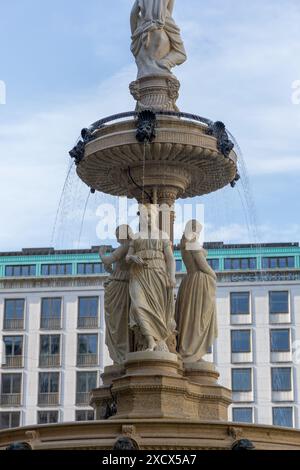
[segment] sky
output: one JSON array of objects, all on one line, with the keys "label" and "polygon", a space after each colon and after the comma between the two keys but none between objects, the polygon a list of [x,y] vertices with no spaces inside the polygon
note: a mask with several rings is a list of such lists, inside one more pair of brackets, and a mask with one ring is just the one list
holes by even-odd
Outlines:
[{"label": "sky", "polygon": [[[99,244],[96,232],[98,220],[96,211],[100,202],[116,203],[110,196],[92,195],[87,202],[88,190],[78,179],[73,168],[65,184],[70,162],[68,152],[76,142],[81,129],[104,116],[134,109],[134,103],[128,91],[128,84],[136,78],[136,67],[130,51],[129,13],[134,0],[10,0],[0,0],[0,80],[6,84],[6,104],[0,104],[0,251],[18,250],[24,247],[54,246],[60,248],[88,247]],[[234,191],[229,187],[217,193],[194,201],[205,205],[206,239],[231,243],[257,242],[300,241],[300,151],[300,0],[209,0],[176,0],[174,17],[181,29],[189,61],[173,70],[181,83],[179,106],[181,110],[224,122],[240,144],[248,173],[242,172],[243,180]],[[84,207],[87,203],[87,209],[83,220]]]}]

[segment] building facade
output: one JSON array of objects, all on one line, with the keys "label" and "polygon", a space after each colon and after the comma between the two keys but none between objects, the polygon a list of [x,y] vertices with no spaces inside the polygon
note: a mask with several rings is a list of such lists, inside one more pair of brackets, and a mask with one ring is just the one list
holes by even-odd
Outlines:
[{"label": "building facade", "polygon": [[[89,406],[89,391],[99,385],[104,366],[110,363],[105,345],[104,302],[104,284],[106,276],[98,255],[98,247],[87,250],[55,251],[51,249],[25,249],[17,253],[0,253],[0,428],[61,422],[93,420],[93,411]],[[233,404],[230,409],[229,420],[300,428],[300,244],[228,245],[210,242],[207,246],[209,262],[218,275],[217,304],[219,331],[218,339],[205,358],[215,363],[220,373],[220,383],[233,390]],[[179,250],[175,250],[178,285],[185,273]]]}]

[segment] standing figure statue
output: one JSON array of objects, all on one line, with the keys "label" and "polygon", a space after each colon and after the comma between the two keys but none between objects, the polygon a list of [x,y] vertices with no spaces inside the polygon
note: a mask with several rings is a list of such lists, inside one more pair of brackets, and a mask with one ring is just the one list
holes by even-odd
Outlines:
[{"label": "standing figure statue", "polygon": [[138,68],[138,78],[151,75],[172,75],[171,70],[174,66],[182,64],[186,61],[186,54],[179,28],[172,17],[175,0],[135,0],[131,15],[131,24],[132,40],[131,51],[135,57]]},{"label": "standing figure statue", "polygon": [[181,241],[181,248],[182,258],[187,269],[187,273],[180,286],[176,303],[176,317],[178,332],[178,350],[182,357],[184,363],[194,363],[200,361],[207,352],[214,342],[217,336],[216,299],[216,274],[209,265],[206,259],[207,254],[198,241],[202,228],[201,224],[195,220],[191,220],[187,225]]},{"label": "standing figure statue", "polygon": [[176,329],[175,319],[174,288],[176,284],[175,275],[175,261],[170,241],[167,235],[162,233],[158,227],[158,211],[155,205],[148,204],[141,209],[140,221],[142,229],[134,238],[130,245],[129,251],[126,259],[131,266],[129,290],[131,302],[130,309],[130,326],[134,333],[136,350],[143,350],[152,351],[156,350],[169,351],[167,344],[174,334]]},{"label": "standing figure statue", "polygon": [[130,227],[126,225],[120,225],[116,231],[116,236],[120,246],[109,256],[105,256],[105,248],[101,248],[99,252],[101,260],[104,264],[107,271],[112,273],[105,285],[105,295],[104,299],[105,307],[106,335],[106,343],[111,358],[116,365],[120,365],[124,362],[129,351],[129,308],[130,304],[129,291],[129,267],[126,258],[129,248],[129,244],[133,234]]}]

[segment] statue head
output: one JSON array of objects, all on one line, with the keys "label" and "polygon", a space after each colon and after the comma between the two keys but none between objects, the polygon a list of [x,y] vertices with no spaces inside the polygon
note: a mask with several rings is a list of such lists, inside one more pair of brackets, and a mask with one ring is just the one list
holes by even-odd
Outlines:
[{"label": "statue head", "polygon": [[185,239],[190,242],[194,242],[198,240],[202,231],[203,227],[200,222],[195,219],[189,221],[186,225],[185,229],[184,234]]},{"label": "statue head", "polygon": [[234,451],[244,451],[255,450],[255,446],[254,445],[250,440],[246,439],[242,439],[237,441],[233,444],[232,449]]},{"label": "statue head", "polygon": [[124,451],[125,450],[130,451],[139,450],[139,448],[137,442],[130,438],[125,436],[122,436],[118,438],[114,445],[113,450],[120,450]]},{"label": "statue head", "polygon": [[139,208],[140,220],[140,231],[146,235],[148,236],[148,233],[149,229],[153,232],[157,231],[157,230],[159,226],[159,210],[157,205],[155,204],[151,204],[147,203],[149,204],[140,204]]},{"label": "statue head", "polygon": [[125,224],[118,226],[116,230],[116,237],[119,243],[121,243],[121,244],[133,238],[133,232],[130,226]]},{"label": "statue head", "polygon": [[5,449],[10,451],[17,450],[22,450],[20,451],[28,450],[32,450],[32,448],[29,443],[25,442],[16,442],[12,443]]}]

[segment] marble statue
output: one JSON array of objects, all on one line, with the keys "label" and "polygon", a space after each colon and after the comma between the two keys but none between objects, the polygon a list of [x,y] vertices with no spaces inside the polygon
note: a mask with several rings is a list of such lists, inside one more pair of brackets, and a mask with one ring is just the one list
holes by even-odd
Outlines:
[{"label": "marble statue", "polygon": [[176,317],[178,333],[178,349],[184,363],[189,364],[200,361],[207,352],[214,342],[217,335],[216,302],[216,274],[209,265],[206,259],[207,254],[198,241],[202,228],[200,223],[194,220],[188,223],[181,241],[181,248],[182,258],[187,269],[187,274],[184,278],[180,286],[176,303]]},{"label": "marble statue", "polygon": [[162,233],[158,227],[158,213],[156,205],[143,206],[140,217],[141,230],[130,243],[129,250],[126,259],[131,267],[129,289],[131,302],[130,309],[130,327],[134,333],[137,350],[155,351],[153,350],[168,351],[167,341],[174,334],[176,327],[175,321],[174,288],[176,284],[175,275],[175,262],[171,244],[167,235]]},{"label": "marble statue", "polygon": [[104,299],[105,305],[106,335],[106,343],[111,358],[116,365],[122,364],[126,358],[126,356],[129,351],[129,308],[130,304],[129,291],[129,267],[126,258],[129,248],[130,240],[134,237],[130,227],[126,225],[117,227],[116,236],[120,245],[110,256],[105,256],[105,248],[101,248],[99,253],[106,270],[111,273],[105,285],[105,295]]},{"label": "marble statue", "polygon": [[131,25],[132,39],[131,50],[136,60],[138,71],[138,78],[154,75],[168,75],[173,76],[171,70],[174,66],[182,64],[186,61],[186,54],[179,28],[172,17],[175,0],[135,0],[130,19]]}]

